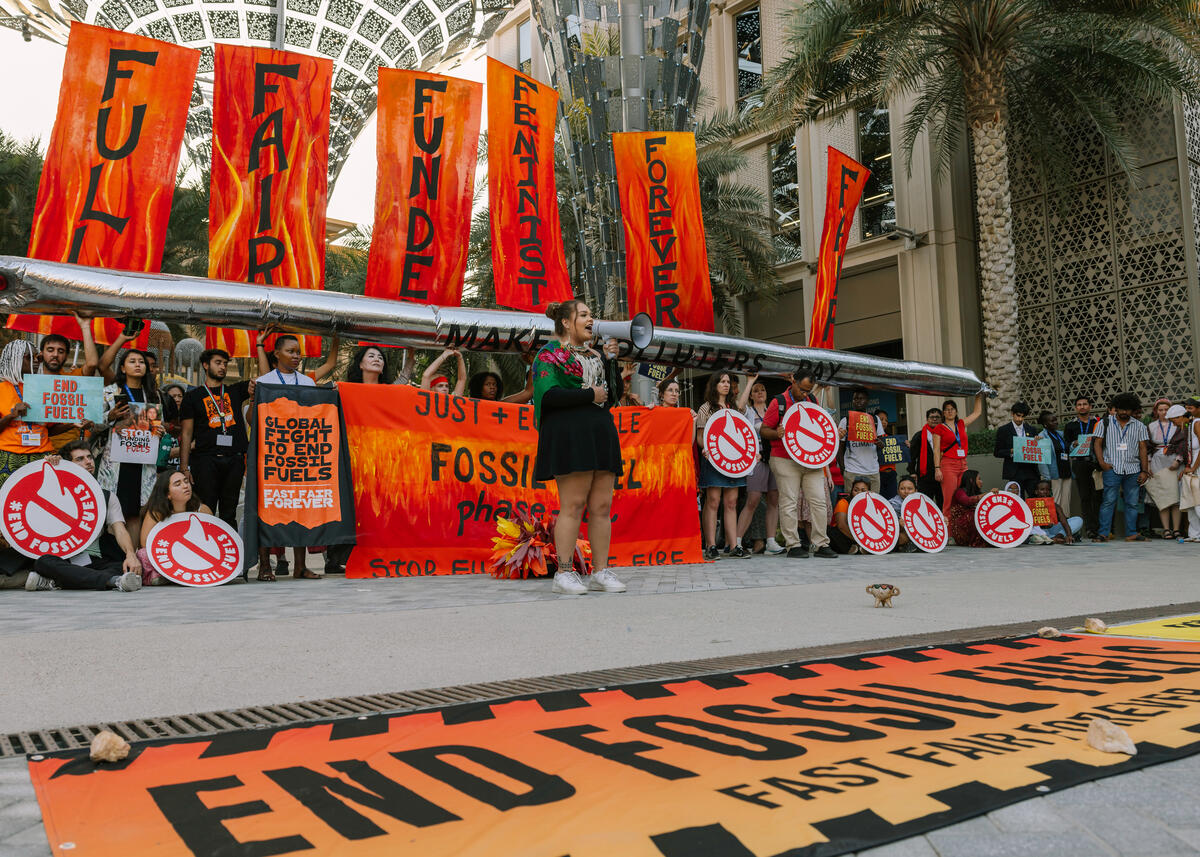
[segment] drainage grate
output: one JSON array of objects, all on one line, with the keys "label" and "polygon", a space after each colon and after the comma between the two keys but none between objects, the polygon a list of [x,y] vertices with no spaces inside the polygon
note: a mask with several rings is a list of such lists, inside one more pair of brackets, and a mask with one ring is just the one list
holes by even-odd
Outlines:
[{"label": "drainage grate", "polygon": [[[196,737],[237,730],[273,727],[368,714],[405,712],[465,703],[478,703],[554,691],[577,690],[652,681],[681,680],[707,674],[768,667],[791,662],[871,653],[907,647],[942,645],[1031,634],[1039,625],[1051,625],[1062,629],[1082,626],[1084,615],[999,626],[989,626],[796,649],[558,675],[409,691],[328,699],[12,733],[0,734],[0,758],[35,753],[41,753],[86,748],[97,733],[107,728],[130,741]],[[1200,602],[1093,614],[1106,621],[1131,621],[1200,612]]]}]

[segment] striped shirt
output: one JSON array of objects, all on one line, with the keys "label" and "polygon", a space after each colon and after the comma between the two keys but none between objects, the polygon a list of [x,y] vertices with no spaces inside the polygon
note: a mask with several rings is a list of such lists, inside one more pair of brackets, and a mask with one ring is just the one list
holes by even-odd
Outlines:
[{"label": "striped shirt", "polygon": [[1148,441],[1149,435],[1146,425],[1139,420],[1131,418],[1123,427],[1114,416],[1109,416],[1104,422],[1099,432],[1103,438],[1103,455],[1105,462],[1111,465],[1115,473],[1122,475],[1137,474],[1141,472],[1141,463],[1139,453],[1139,443]]}]

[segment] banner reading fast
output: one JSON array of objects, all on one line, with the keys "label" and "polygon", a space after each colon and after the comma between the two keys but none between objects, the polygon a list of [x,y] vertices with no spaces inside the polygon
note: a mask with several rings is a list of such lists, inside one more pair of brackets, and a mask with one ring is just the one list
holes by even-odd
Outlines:
[{"label": "banner reading fast", "polygon": [[[756,857],[846,854],[914,835],[1078,783],[1193,754],[1200,748],[1200,647],[1190,643],[1064,636],[926,647],[670,681],[547,693],[403,714],[379,714],[207,736],[138,743],[121,763],[91,762],[86,749],[31,757],[29,768],[51,843],[70,843],[89,857],[197,857],[217,854],[462,857]],[[1100,752],[1086,743],[1089,723],[1099,717],[1124,728],[1138,747],[1138,756]]]},{"label": "banner reading fast", "polygon": [[[209,278],[293,288],[322,289],[324,284],[330,100],[332,76],[332,60],[262,47],[216,44],[209,233]],[[209,328],[206,341],[209,348],[223,348],[236,358],[253,356],[256,334],[242,330]],[[301,347],[306,356],[318,356],[322,350],[320,336],[301,337]]]},{"label": "banner reading fast", "polygon": [[483,92],[482,84],[457,78],[406,70],[379,68],[379,79],[375,223],[370,251],[365,295],[372,297],[389,298],[447,306],[459,306],[466,267]]},{"label": "banner reading fast", "polygon": [[499,305],[530,311],[543,312],[548,303],[571,299],[572,293],[564,255],[554,169],[554,132],[559,97],[554,88],[488,57],[488,165],[490,228],[496,299]]},{"label": "banner reading fast", "polygon": [[812,317],[810,325],[809,347],[833,348],[837,283],[855,212],[870,171],[847,155],[832,147],[828,148],[827,200],[818,260],[818,268]]},{"label": "banner reading fast", "polygon": [[626,246],[626,273],[629,313],[648,312],[656,326],[714,331],[714,311],[699,188],[695,138],[690,132],[640,132],[612,134]]},{"label": "banner reading fast", "polygon": [[[200,52],[137,35],[73,22],[67,47],[57,113],[45,159],[34,214],[28,256],[37,259],[142,272],[160,271],[183,134]],[[51,332],[78,340],[79,327],[72,317],[13,316],[8,319],[10,329],[46,334]],[[98,319],[92,323],[96,341],[109,344],[122,332],[122,322]],[[145,347],[147,332],[138,339],[139,347]]]},{"label": "banner reading fast", "polygon": [[[539,517],[559,508],[554,484],[533,479],[537,440],[532,407],[447,396],[403,386],[338,384],[353,459],[352,472],[356,509],[357,545],[346,568],[349,577],[484,573],[496,533],[496,519],[524,509]],[[701,561],[699,528],[695,502],[696,478],[691,448],[694,429],[687,409],[616,408],[613,412],[621,442],[624,476],[618,480],[612,508],[612,542],[608,564],[618,566],[675,564]]]}]

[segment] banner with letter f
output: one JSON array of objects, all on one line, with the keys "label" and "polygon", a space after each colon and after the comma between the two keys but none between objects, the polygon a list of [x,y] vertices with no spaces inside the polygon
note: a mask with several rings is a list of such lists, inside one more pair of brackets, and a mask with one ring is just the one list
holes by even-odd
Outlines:
[{"label": "banner with letter f", "polygon": [[855,212],[870,172],[866,167],[833,147],[828,147],[827,201],[819,253],[815,297],[810,327],[809,346],[832,349],[834,345],[833,333],[836,313],[836,295],[837,283]]}]

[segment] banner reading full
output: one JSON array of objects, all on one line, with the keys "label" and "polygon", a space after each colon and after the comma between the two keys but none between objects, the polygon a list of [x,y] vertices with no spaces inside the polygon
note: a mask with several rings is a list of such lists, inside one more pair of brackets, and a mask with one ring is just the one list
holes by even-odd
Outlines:
[{"label": "banner reading full", "polygon": [[573,296],[564,255],[554,170],[554,136],[558,99],[557,93],[549,84],[541,83],[490,57],[488,61],[488,156],[490,227],[496,299],[499,305],[529,311],[543,312],[548,303],[568,300]]},{"label": "banner reading full", "polygon": [[[159,272],[183,136],[200,51],[136,35],[75,22],[71,26],[55,123],[46,155],[35,208],[28,256],[36,259],[141,272]],[[78,340],[79,326],[71,317],[10,316],[10,329],[44,334],[54,332]],[[97,342],[110,343],[121,333],[121,322],[97,319],[92,325]]]},{"label": "banner reading full", "polygon": [[656,326],[714,331],[713,302],[701,206],[694,134],[686,132],[614,133],[613,143],[626,246],[626,265],[629,313],[648,312]]},{"label": "banner reading full", "polygon": [[449,306],[460,306],[466,266],[483,91],[480,83],[421,72],[380,68],[379,79],[375,224],[368,265],[366,296]]},{"label": "banner reading full", "polygon": [[837,283],[853,220],[864,187],[870,172],[866,167],[832,147],[828,148],[827,199],[819,256],[813,311],[810,327],[809,347],[833,348]]},{"label": "banner reading full", "polygon": [[[331,60],[267,48],[217,44],[215,50],[214,112],[209,229],[209,278],[292,288],[321,289],[324,283],[329,121],[332,66]],[[224,349],[235,357],[253,356],[256,336],[249,331],[208,328],[207,347]],[[301,337],[302,352],[311,357],[321,354],[320,336]]]},{"label": "banner reading full", "polygon": [[[527,510],[539,517],[558,508],[555,485],[534,479],[537,439],[532,407],[447,396],[403,386],[342,384],[338,388],[353,456],[351,476],[355,494],[357,545],[347,566],[348,577],[486,573],[498,517],[509,517],[514,510]],[[612,543],[608,564],[619,566],[674,564],[701,561],[699,529],[695,503],[696,478],[692,452],[693,424],[687,409],[616,408],[613,412],[621,442],[624,475],[618,479],[612,509]]]}]

